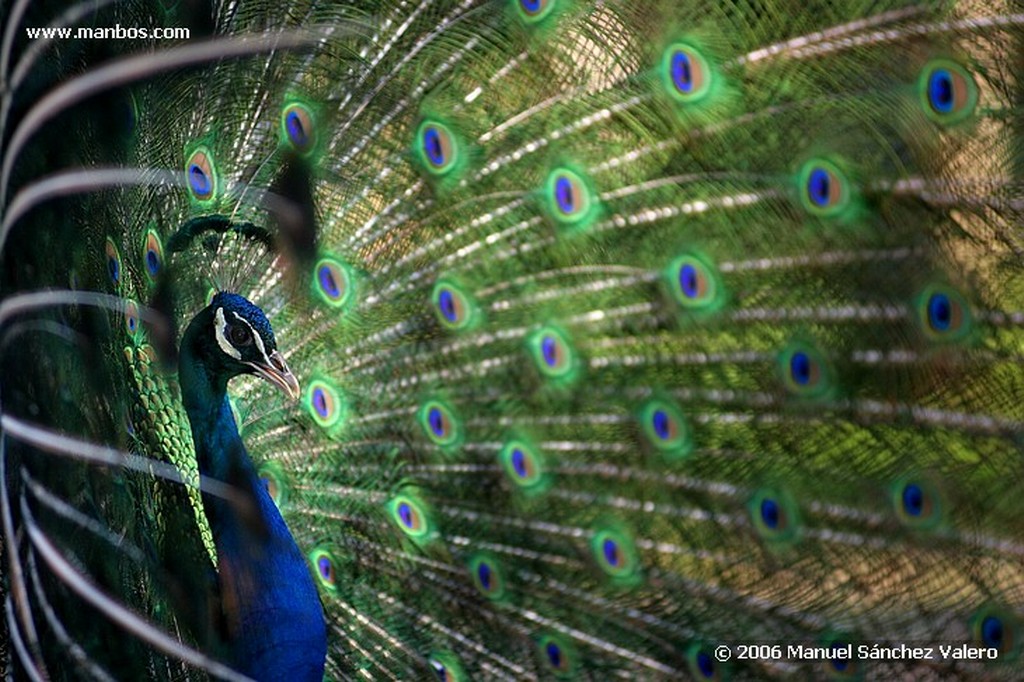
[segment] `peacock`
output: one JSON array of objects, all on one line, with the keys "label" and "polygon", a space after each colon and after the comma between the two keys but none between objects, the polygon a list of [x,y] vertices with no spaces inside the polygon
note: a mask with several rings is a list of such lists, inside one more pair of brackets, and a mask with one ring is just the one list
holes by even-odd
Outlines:
[{"label": "peacock", "polygon": [[14,680],[498,680],[1021,679],[1024,605],[1024,8],[1018,0],[291,0],[8,0],[0,4],[0,566],[0,670]]}]

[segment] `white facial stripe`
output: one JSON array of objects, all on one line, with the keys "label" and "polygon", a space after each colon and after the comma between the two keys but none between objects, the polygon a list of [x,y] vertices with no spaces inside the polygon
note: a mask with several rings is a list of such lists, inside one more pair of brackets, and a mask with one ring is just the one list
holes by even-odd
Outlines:
[{"label": "white facial stripe", "polygon": [[245,319],[232,311],[233,316],[239,321],[245,324],[249,327],[256,345],[262,356],[267,366],[270,366],[270,361],[266,353],[264,343],[262,338]]},{"label": "white facial stripe", "polygon": [[236,359],[241,359],[241,354],[227,339],[225,333],[226,333],[227,323],[225,319],[223,308],[218,308],[216,312],[216,321],[215,328],[216,340],[222,351]]}]

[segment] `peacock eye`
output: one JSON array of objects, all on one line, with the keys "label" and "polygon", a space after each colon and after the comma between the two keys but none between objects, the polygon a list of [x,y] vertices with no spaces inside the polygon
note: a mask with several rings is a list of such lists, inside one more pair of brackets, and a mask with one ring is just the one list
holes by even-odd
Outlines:
[{"label": "peacock eye", "polygon": [[238,347],[242,347],[250,345],[253,340],[251,329],[244,325],[232,325],[228,330],[227,335],[232,344]]}]

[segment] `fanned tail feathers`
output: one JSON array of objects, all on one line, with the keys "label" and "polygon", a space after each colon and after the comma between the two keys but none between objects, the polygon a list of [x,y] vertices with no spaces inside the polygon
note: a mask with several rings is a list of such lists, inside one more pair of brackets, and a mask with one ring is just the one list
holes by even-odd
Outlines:
[{"label": "fanned tail feathers", "polygon": [[[4,559],[13,669],[51,678],[120,678],[122,669],[164,679],[221,673],[211,556],[189,431],[172,371],[177,333],[216,289],[239,291],[265,310],[304,394],[297,406],[254,377],[231,386],[242,436],[318,580],[328,621],[330,679],[728,678],[1011,679],[1017,674],[1024,613],[1022,433],[1024,282],[1021,248],[1021,11],[1015,2],[619,2],[428,0],[336,6],[315,2],[196,3],[106,3],[86,15],[97,25],[193,26],[190,42],[15,41],[29,74],[5,95],[3,206],[3,286]],[[172,65],[130,60],[204,47],[202,34],[239,52]],[[932,657],[842,656],[843,646],[935,648]],[[121,58],[125,76],[78,97],[71,90]],[[120,621],[93,601],[101,593],[149,625]],[[135,456],[135,469],[101,463],[75,442],[101,445],[116,464]],[[57,17],[41,2],[18,25],[43,26]],[[994,651],[975,661],[942,654],[939,645]],[[41,184],[83,169],[82,177],[39,195]],[[836,652],[819,659],[790,655],[791,645]],[[768,646],[740,658],[742,644]]]}]

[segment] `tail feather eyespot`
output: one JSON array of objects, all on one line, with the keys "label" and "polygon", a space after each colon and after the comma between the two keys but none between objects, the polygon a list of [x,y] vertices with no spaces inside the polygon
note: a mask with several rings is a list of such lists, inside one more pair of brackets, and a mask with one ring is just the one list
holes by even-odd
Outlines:
[{"label": "tail feather eyespot", "polygon": [[661,66],[665,88],[671,97],[682,104],[694,103],[704,98],[710,92],[713,82],[713,76],[707,61],[701,52],[691,45],[681,42],[671,44],[663,53]]},{"label": "tail feather eyespot", "polygon": [[979,96],[977,84],[971,74],[961,65],[951,60],[943,59],[935,59],[924,66],[919,79],[919,88],[922,107],[929,118],[943,125],[949,125],[963,121],[971,117],[976,109]]},{"label": "tail feather eyespot", "polygon": [[215,197],[217,189],[217,176],[212,154],[206,147],[199,147],[193,151],[189,157],[185,167],[187,186],[193,198],[200,202],[206,202]]},{"label": "tail feather eyespot", "polygon": [[300,153],[307,153],[315,147],[317,137],[312,112],[305,104],[294,102],[283,107],[281,118],[281,127],[284,138],[293,149]]}]

